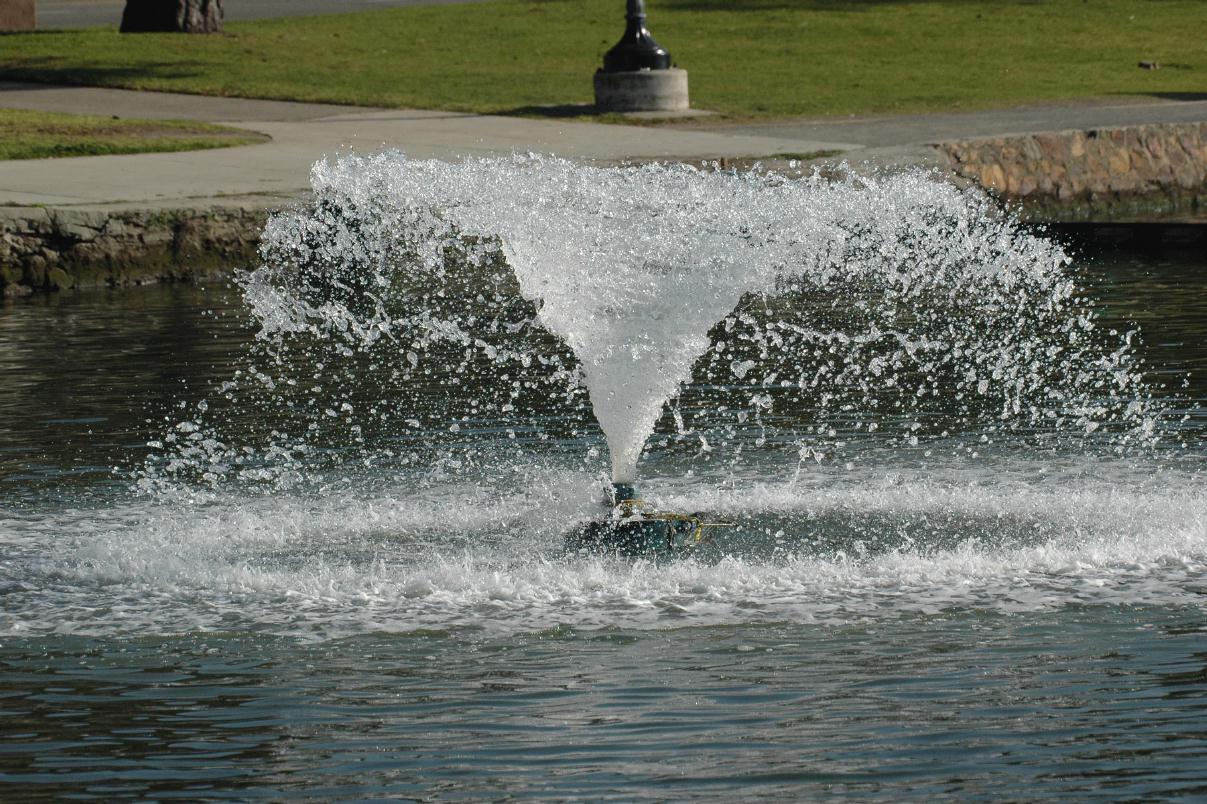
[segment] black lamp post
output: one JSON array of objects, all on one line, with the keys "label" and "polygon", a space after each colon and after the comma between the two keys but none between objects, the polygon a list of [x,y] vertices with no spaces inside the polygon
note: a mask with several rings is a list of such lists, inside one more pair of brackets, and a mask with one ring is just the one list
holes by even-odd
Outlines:
[{"label": "black lamp post", "polygon": [[671,67],[671,55],[659,45],[645,26],[646,17],[644,0],[627,0],[626,15],[626,30],[618,43],[605,54],[603,71],[608,73],[644,70],[664,70]]},{"label": "black lamp post", "polygon": [[605,54],[603,68],[595,72],[594,79],[596,109],[609,112],[684,112],[689,110],[687,71],[672,66],[670,54],[658,44],[647,28],[644,0],[626,0],[626,29],[619,42]]}]

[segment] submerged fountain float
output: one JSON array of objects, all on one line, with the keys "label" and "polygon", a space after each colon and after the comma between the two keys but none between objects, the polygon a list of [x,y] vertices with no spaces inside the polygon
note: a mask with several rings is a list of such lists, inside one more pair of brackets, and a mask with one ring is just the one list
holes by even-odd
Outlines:
[{"label": "submerged fountain float", "polygon": [[[984,197],[913,174],[833,181],[670,165],[612,168],[531,155],[447,163],[386,153],[321,162],[313,169],[314,202],[274,216],[264,233],[263,266],[244,279],[245,292],[261,324],[259,364],[223,389],[229,399],[259,405],[277,417],[266,444],[250,446],[246,437],[195,434],[168,448],[149,480],[291,482],[329,461],[384,466],[397,454],[399,422],[421,433],[435,472],[470,464],[484,472],[520,431],[556,441],[547,408],[589,405],[610,450],[610,512],[583,526],[566,521],[569,547],[649,556],[691,550],[711,533],[704,516],[663,513],[636,500],[638,458],[660,419],[675,431],[659,442],[666,449],[724,458],[735,475],[745,456],[774,449],[817,460],[873,437],[920,450],[930,443],[974,455],[961,434],[1009,434],[1043,448],[1093,439],[1120,450],[1155,437],[1156,414],[1126,333],[1101,332],[1069,272],[1069,260],[1057,245],[1028,234]],[[667,408],[693,378],[692,397]],[[372,394],[359,391],[368,378],[380,385]]]}]

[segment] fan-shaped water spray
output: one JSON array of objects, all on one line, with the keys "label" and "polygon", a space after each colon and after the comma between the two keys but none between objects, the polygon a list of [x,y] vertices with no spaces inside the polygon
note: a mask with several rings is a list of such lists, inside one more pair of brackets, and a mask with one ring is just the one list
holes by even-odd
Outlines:
[{"label": "fan-shaped water spray", "polygon": [[[1,514],[0,634],[84,635],[264,632],[301,640],[446,629],[513,633],[560,627],[644,630],[773,622],[840,628],[946,612],[1042,612],[1072,606],[1196,605],[1205,560],[1201,417],[1186,423],[1162,412],[1180,403],[1144,382],[1136,336],[1101,324],[1062,248],[1021,228],[983,197],[912,174],[832,183],[674,166],[600,169],[537,156],[438,164],[388,154],[318,164],[312,203],[275,215],[265,232],[263,265],[240,280],[259,334],[230,377],[197,405],[174,405],[135,486],[146,499],[113,495],[30,513]],[[663,563],[566,553],[563,537],[597,516],[608,447],[613,479],[632,479],[639,462],[653,504],[735,524],[684,560]]]},{"label": "fan-shaped water spray", "polygon": [[[1025,233],[983,197],[913,174],[835,182],[677,166],[595,167],[535,156],[443,163],[387,154],[322,162],[313,169],[315,199],[309,206],[277,215],[266,229],[263,267],[244,282],[262,326],[266,358],[276,367],[252,372],[276,410],[301,416],[269,449],[273,456],[362,445],[387,417],[430,425],[459,406],[531,428],[551,396],[576,406],[584,388],[611,452],[612,481],[631,483],[646,439],[688,381],[696,380],[673,416],[677,441],[690,434],[699,450],[739,462],[743,444],[790,446],[801,455],[827,455],[873,432],[916,446],[920,439],[960,443],[960,433],[1025,432],[1037,440],[1113,439],[1117,446],[1153,438],[1156,418],[1130,345],[1133,333],[1099,332],[1058,245]],[[290,387],[315,387],[295,376],[301,363],[320,362],[311,380],[331,379],[359,360],[367,360],[370,374],[400,385],[395,401],[380,403],[372,421],[358,421],[351,400],[320,413],[291,398]],[[216,476],[253,461],[245,447],[233,456],[224,441],[213,439],[174,466]],[[433,361],[442,361],[458,382],[426,388]],[[315,357],[325,348],[339,353],[332,361]],[[333,434],[331,425],[344,421],[351,429]],[[454,419],[438,429],[463,430]]]}]

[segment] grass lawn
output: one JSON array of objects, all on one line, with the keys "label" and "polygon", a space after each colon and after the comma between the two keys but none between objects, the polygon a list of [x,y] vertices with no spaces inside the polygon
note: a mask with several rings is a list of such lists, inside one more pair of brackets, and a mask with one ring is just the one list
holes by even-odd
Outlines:
[{"label": "grass lawn", "polygon": [[209,124],[175,121],[131,120],[0,108],[0,160],[191,150],[241,145],[264,141],[266,137],[247,131]]},{"label": "grass lawn", "polygon": [[[1203,0],[727,0],[649,0],[650,27],[678,64],[690,70],[692,104],[742,118],[954,110],[1078,97],[1207,93],[1207,19]],[[532,112],[534,107],[592,102],[592,73],[623,28],[624,0],[497,0],[480,4],[399,8],[345,15],[228,24],[225,36],[120,35],[114,30],[22,33],[0,36],[0,78],[239,96],[485,112]],[[1160,62],[1160,70],[1139,70],[1140,60]]]}]

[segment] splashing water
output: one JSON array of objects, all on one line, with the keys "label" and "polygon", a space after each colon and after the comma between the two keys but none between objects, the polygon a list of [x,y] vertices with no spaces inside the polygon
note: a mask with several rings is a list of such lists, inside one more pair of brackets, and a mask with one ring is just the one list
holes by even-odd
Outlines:
[{"label": "splashing water", "polygon": [[[739,463],[743,444],[788,446],[803,457],[833,455],[871,433],[909,446],[974,430],[983,443],[997,433],[1027,433],[1046,444],[1107,437],[1117,448],[1157,439],[1157,413],[1132,350],[1133,333],[1100,332],[1059,246],[1024,232],[983,197],[912,174],[836,182],[660,165],[604,169],[536,155],[445,163],[388,153],[319,163],[313,170],[314,203],[274,217],[265,233],[264,266],[244,280],[248,297],[261,323],[265,367],[251,369],[256,392],[232,382],[227,395],[258,393],[277,411],[301,415],[262,452],[195,435],[168,467],[215,481],[235,469],[242,478],[296,476],[290,457],[355,448],[364,460],[382,460],[368,433],[390,417],[457,434],[470,419],[488,417],[540,430],[535,413],[555,397],[574,409],[585,392],[610,450],[613,482],[631,482],[647,438],[686,383],[696,381],[674,411],[675,440]],[[357,421],[352,400],[317,411],[288,387],[336,394],[358,384],[365,371],[394,385],[397,398],[375,404],[369,422]],[[440,360],[457,381],[434,388],[423,380]],[[336,353],[310,367],[322,348]]]},{"label": "splashing water", "polygon": [[[668,615],[703,623],[743,622],[747,613],[819,621],[958,606],[1037,610],[1072,602],[1188,601],[1206,556],[1200,450],[1159,446],[1202,442],[1199,422],[1176,422],[1143,379],[1134,334],[1101,327],[1062,248],[1026,232],[983,197],[912,174],[831,183],[673,166],[599,168],[535,156],[441,164],[385,154],[317,164],[312,203],[274,216],[264,234],[263,265],[240,280],[260,331],[231,378],[158,438],[135,486],[150,499],[116,500],[100,509],[0,523],[0,534],[57,533],[52,551],[38,535],[14,540],[14,563],[0,573],[18,627],[78,632],[231,626],[328,635],[455,625],[540,629],[562,623],[656,627]],[[614,479],[632,479],[640,459],[650,501],[677,510],[701,510],[736,524],[715,546],[673,566],[578,558],[561,553],[563,534],[597,513],[606,446]]]}]

